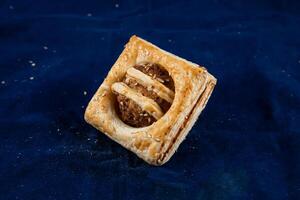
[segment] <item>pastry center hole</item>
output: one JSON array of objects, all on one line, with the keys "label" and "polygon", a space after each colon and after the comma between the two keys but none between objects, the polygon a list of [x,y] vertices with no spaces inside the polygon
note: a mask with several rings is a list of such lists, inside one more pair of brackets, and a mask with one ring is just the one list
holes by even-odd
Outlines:
[{"label": "pastry center hole", "polygon": [[145,127],[150,125],[159,119],[164,114],[168,111],[173,101],[175,88],[174,87],[174,83],[172,78],[167,71],[161,66],[155,63],[141,63],[134,66],[127,71],[126,75],[122,78],[122,82],[117,85],[123,88],[118,90],[113,90],[116,96],[116,110],[118,114],[120,119],[125,123],[133,127]]}]

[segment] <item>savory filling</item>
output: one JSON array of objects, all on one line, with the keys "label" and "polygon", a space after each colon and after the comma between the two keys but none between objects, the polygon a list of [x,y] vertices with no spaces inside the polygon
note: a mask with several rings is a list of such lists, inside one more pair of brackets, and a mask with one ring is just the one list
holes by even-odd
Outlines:
[{"label": "savory filling", "polygon": [[133,67],[139,70],[157,80],[162,83],[167,87],[173,91],[175,91],[173,79],[170,76],[168,72],[157,64],[153,63],[144,63],[142,64],[138,64]]},{"label": "savory filling", "polygon": [[[123,95],[119,94],[115,94],[117,95],[116,101],[117,100],[118,107],[117,111],[121,120],[127,124],[134,127],[144,127],[150,125],[157,120],[149,113],[141,108],[137,103]],[[157,64],[148,63],[139,64],[134,66],[134,68],[140,71],[154,79],[158,81],[174,92],[174,83],[168,72],[161,67]],[[122,81],[131,88],[146,97],[150,98],[156,102],[164,113],[167,112],[171,105],[171,103],[160,97],[150,88],[152,87],[146,87],[142,85],[136,80],[126,75]]]},{"label": "savory filling", "polygon": [[123,82],[124,82],[130,87],[134,89],[144,96],[148,97],[152,99],[159,104],[164,113],[169,109],[170,105],[170,103],[165,100],[161,98],[152,90],[147,88],[140,84],[135,80],[127,78],[125,78]]},{"label": "savory filling", "polygon": [[141,109],[135,102],[129,99],[122,95],[118,94],[117,95],[117,99],[119,111],[119,116],[123,122],[124,121],[127,124],[133,127],[142,127],[151,125],[152,123],[156,121],[154,117],[153,117],[149,114]]}]

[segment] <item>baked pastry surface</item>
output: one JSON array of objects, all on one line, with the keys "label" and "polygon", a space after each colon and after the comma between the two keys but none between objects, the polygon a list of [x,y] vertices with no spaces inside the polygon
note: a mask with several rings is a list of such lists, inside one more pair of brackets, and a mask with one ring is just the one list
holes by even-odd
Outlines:
[{"label": "baked pastry surface", "polygon": [[[161,165],[169,160],[185,137],[197,119],[207,102],[217,81],[205,68],[169,53],[146,41],[136,36],[132,36],[119,57],[109,72],[107,76],[92,98],[88,105],[84,116],[86,121],[112,139],[133,152],[138,156],[153,165]],[[172,80],[167,80],[166,76],[159,76],[163,73],[157,75],[149,72],[143,71],[141,65],[147,66],[150,71],[156,66],[162,67],[168,74]],[[132,115],[134,118],[123,112],[138,112],[138,114]],[[149,89],[149,93],[145,92],[143,88]],[[126,115],[132,120],[126,121]],[[126,110],[129,106],[133,110]],[[173,82],[169,85],[167,82]],[[125,107],[123,102],[127,103]],[[131,81],[135,81],[133,85]]]}]

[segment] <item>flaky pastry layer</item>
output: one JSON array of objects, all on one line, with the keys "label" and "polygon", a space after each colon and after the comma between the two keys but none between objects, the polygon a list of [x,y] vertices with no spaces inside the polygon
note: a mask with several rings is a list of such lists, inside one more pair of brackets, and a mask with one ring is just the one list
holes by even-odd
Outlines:
[{"label": "flaky pastry layer", "polygon": [[[203,67],[167,52],[148,42],[136,36],[132,36],[114,65],[101,85],[89,103],[85,113],[85,120],[93,126],[98,129],[109,137],[134,153],[147,162],[153,165],[161,165],[168,161],[187,134],[205,106],[208,99],[216,83],[216,79]],[[115,101],[115,96],[111,88],[116,82],[120,82],[130,68],[139,63],[143,62],[156,63],[163,67],[168,71],[174,82],[175,86],[174,96],[172,99],[172,105],[168,111],[157,118],[158,120],[151,125],[146,127],[138,128],[131,127],[120,120],[116,112],[114,103]],[[169,91],[160,88],[159,91],[164,91],[163,95],[167,94],[172,95]]]}]

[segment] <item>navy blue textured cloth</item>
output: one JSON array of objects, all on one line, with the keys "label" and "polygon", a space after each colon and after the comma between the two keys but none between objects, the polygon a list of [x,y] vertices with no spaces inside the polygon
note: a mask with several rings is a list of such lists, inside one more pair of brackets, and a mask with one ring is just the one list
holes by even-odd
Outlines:
[{"label": "navy blue textured cloth", "polygon": [[[300,38],[300,4],[295,1],[274,0],[236,1],[149,1],[75,1],[61,0],[57,1],[1,0],[0,6],[0,199],[152,199],[299,199],[300,187]],[[206,108],[186,139],[169,162],[161,167],[150,166],[84,122],[83,115],[86,105],[123,49],[124,45],[133,33],[168,51],[206,67],[219,81]]]}]

